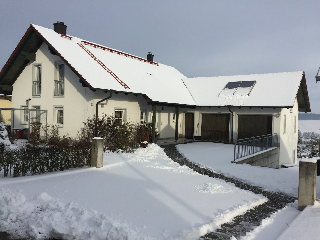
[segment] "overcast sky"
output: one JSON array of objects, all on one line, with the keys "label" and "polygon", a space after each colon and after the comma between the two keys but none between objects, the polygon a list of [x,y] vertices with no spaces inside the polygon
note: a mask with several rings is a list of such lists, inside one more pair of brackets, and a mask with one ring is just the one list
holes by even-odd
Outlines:
[{"label": "overcast sky", "polygon": [[306,0],[269,0],[265,1],[259,0],[236,0],[232,1],[224,0],[119,0],[94,0],[90,1],[78,0],[69,1],[65,0],[44,1],[36,0],[0,0],[0,70],[2,68],[31,23],[53,29],[53,23],[58,21],[63,22],[67,25],[67,34],[145,58],[149,51],[153,52],[155,61],[172,66],[188,77],[200,77],[300,71],[305,71],[306,75],[312,113],[320,113],[320,82],[316,85],[315,76],[320,66],[320,1]]}]

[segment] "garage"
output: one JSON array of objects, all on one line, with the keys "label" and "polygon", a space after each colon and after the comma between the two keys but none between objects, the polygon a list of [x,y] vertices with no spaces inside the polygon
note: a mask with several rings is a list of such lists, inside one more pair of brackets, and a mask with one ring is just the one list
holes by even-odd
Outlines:
[{"label": "garage", "polygon": [[238,139],[249,138],[255,136],[259,136],[263,135],[272,134],[272,115],[239,115],[238,118]]},{"label": "garage", "polygon": [[229,130],[230,114],[202,114],[201,136],[203,140],[228,143],[229,141]]}]

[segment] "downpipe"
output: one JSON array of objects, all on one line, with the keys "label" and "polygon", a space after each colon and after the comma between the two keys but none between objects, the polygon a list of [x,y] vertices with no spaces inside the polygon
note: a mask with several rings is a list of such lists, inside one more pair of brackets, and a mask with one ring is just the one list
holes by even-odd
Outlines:
[{"label": "downpipe", "polygon": [[95,124],[95,132],[94,134],[96,138],[97,136],[97,129],[98,113],[98,105],[102,102],[111,98],[112,96],[113,90],[110,90],[110,96],[105,98],[101,100],[96,103],[96,109]]}]

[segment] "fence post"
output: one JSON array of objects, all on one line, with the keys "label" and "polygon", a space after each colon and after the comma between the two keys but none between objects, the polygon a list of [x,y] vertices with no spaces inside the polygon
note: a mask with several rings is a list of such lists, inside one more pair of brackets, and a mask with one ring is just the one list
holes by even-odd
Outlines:
[{"label": "fence post", "polygon": [[94,137],[92,141],[91,154],[91,166],[94,167],[98,168],[103,167],[103,151],[104,139],[99,137]]},{"label": "fence post", "polygon": [[299,180],[298,201],[298,210],[302,211],[308,205],[314,205],[314,204],[316,197],[316,186],[317,168],[317,164],[316,160],[312,161],[305,161],[301,160],[299,163]]}]

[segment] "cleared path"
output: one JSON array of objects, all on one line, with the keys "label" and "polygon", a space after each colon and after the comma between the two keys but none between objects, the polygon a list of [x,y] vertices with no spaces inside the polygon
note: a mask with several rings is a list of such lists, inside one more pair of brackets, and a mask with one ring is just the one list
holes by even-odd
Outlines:
[{"label": "cleared path", "polygon": [[197,172],[203,175],[206,175],[213,178],[218,178],[231,183],[235,184],[235,186],[241,189],[250,191],[256,194],[261,194],[267,198],[269,198],[267,202],[252,209],[246,212],[245,214],[235,217],[232,222],[226,223],[220,226],[222,227],[214,232],[204,235],[202,239],[229,239],[233,236],[237,238],[244,236],[253,229],[261,224],[262,220],[270,216],[277,211],[284,208],[287,204],[293,202],[297,199],[280,193],[278,193],[264,190],[260,187],[251,185],[233,178],[227,177],[221,174],[216,173],[196,163],[190,161],[180,154],[180,153],[176,148],[176,144],[171,144],[167,145],[163,145],[160,147],[164,148],[165,153],[174,161],[181,165],[185,165]]}]

